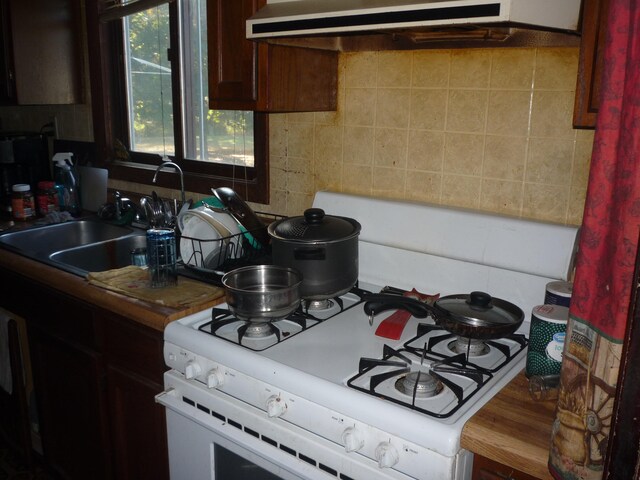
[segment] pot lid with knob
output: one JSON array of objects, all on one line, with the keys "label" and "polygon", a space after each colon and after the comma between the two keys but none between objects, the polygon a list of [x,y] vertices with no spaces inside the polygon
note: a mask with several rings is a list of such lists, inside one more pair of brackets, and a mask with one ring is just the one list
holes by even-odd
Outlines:
[{"label": "pot lid with knob", "polygon": [[308,243],[328,243],[332,242],[343,241],[358,235],[361,229],[361,225],[356,220],[345,217],[326,215],[323,209],[317,208],[310,208],[305,211],[303,216],[292,217],[276,221],[269,226],[268,231],[273,238],[285,241],[290,241]]}]

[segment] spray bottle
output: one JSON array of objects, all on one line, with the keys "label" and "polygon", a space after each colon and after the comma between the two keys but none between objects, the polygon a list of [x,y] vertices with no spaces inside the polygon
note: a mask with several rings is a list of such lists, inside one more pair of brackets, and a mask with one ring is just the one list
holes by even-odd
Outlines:
[{"label": "spray bottle", "polygon": [[73,154],[68,152],[66,153],[57,153],[53,156],[54,170],[54,178],[59,198],[60,210],[67,211],[74,216],[78,216],[81,212],[78,177],[75,171],[72,159]]}]

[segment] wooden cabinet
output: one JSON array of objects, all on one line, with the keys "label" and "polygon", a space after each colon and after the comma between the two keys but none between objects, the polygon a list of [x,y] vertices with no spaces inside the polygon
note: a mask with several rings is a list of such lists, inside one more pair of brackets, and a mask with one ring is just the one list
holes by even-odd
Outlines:
[{"label": "wooden cabinet", "polygon": [[0,103],[5,104],[31,105],[44,104],[66,104],[81,103],[83,94],[82,85],[83,79],[82,52],[81,7],[80,0],[0,0],[2,54],[0,64],[2,78],[0,82]]},{"label": "wooden cabinet", "polygon": [[160,480],[169,479],[164,409],[155,402],[154,396],[162,391],[162,377],[164,369],[162,333],[33,281],[24,278],[10,271],[0,270],[3,287],[0,297],[0,305],[23,316],[26,320],[45,463],[63,479]]},{"label": "wooden cabinet", "polygon": [[472,480],[537,480],[533,476],[517,471],[510,467],[506,466],[482,456],[478,455],[474,455],[474,462],[473,467]]},{"label": "wooden cabinet", "polygon": [[207,6],[208,12],[209,92],[211,109],[250,110],[265,112],[308,111],[324,111],[337,109],[337,95],[338,53],[334,51],[276,45],[250,41],[245,38],[245,22],[266,0],[208,0]]},{"label": "wooden cabinet", "polygon": [[595,128],[597,115],[599,107],[601,80],[604,58],[606,27],[609,5],[609,0],[583,0],[582,23],[582,34],[579,61],[579,66],[574,111],[573,124],[575,128]]}]

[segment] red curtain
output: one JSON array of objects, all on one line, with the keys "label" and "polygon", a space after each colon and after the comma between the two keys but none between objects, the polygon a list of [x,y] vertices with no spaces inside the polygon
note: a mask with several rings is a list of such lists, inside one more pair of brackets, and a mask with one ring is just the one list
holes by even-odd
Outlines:
[{"label": "red curtain", "polygon": [[581,232],[568,329],[561,374],[561,385],[549,461],[550,471],[556,479],[601,479],[603,461],[607,446],[621,350],[631,298],[634,264],[640,227],[640,0],[610,0],[600,105],[596,128],[587,195]]}]

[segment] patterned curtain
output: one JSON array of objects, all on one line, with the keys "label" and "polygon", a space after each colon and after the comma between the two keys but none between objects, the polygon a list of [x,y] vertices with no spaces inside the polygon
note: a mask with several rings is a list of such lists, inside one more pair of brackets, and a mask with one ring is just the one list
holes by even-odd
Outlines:
[{"label": "patterned curtain", "polygon": [[552,437],[549,462],[550,471],[556,479],[571,480],[601,479],[610,430],[610,425],[623,341],[631,299],[634,268],[640,225],[640,0],[610,0],[600,107],[597,121],[591,165],[567,335],[562,365],[560,393]]}]

